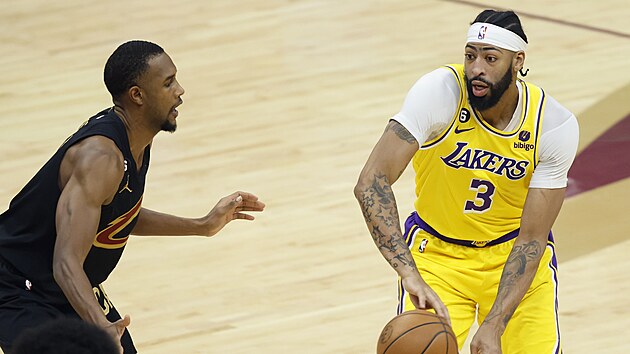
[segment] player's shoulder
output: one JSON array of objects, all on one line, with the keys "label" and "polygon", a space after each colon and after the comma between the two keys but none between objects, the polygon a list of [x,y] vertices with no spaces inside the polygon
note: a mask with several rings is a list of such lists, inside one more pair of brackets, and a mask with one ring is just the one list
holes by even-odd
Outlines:
[{"label": "player's shoulder", "polygon": [[77,132],[70,137],[64,144],[69,151],[73,151],[88,155],[99,155],[101,154],[119,156],[122,160],[123,155],[128,149],[128,138],[124,124],[111,108],[102,111],[94,115],[81,125]]},{"label": "player's shoulder", "polygon": [[543,124],[543,132],[552,130],[569,122],[575,121],[577,124],[577,120],[574,114],[568,109],[560,103],[553,97],[547,94],[546,97]]},{"label": "player's shoulder", "polygon": [[410,91],[412,95],[431,100],[442,97],[452,97],[455,101],[459,98],[460,86],[457,79],[452,70],[444,66],[435,69],[421,76],[416,82]]},{"label": "player's shoulder", "polygon": [[441,83],[447,84],[452,83],[457,83],[457,79],[453,70],[446,66],[441,66],[427,73],[420,77],[419,81],[422,80],[438,84]]},{"label": "player's shoulder", "polygon": [[124,157],[122,152],[114,141],[108,137],[101,135],[94,135],[85,138],[69,148],[64,159],[69,159],[69,161],[79,168],[84,168],[93,170],[97,170],[101,168],[118,170],[121,169],[124,163]]},{"label": "player's shoulder", "polygon": [[546,106],[545,111],[546,115],[557,117],[565,120],[574,115],[572,112],[560,103],[552,96],[547,94],[546,101]]}]

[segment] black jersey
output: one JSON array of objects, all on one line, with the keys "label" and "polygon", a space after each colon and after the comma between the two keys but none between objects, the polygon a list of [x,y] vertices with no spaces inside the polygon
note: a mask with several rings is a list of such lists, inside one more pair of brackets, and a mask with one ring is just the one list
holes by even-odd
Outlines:
[{"label": "black jersey", "polygon": [[125,171],[116,195],[110,204],[102,206],[97,235],[84,263],[84,270],[93,287],[98,285],[108,277],[120,259],[129,235],[135,224],[140,210],[150,155],[150,146],[145,149],[142,166],[138,169],[132,155],[124,123],[110,108],[90,118],[77,132],[67,139],[53,156],[12,200],[7,211],[0,215],[0,261],[6,263],[31,282],[30,286],[34,292],[40,293],[55,302],[67,300],[53,278],[52,267],[53,252],[56,238],[56,210],[61,191],[58,184],[60,165],[67,150],[82,139],[95,135],[104,136],[112,140],[124,155]]}]

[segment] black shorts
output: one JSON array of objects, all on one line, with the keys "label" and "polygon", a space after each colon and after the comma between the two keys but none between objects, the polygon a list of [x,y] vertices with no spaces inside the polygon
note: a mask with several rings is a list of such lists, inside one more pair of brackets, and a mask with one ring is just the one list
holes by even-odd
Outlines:
[{"label": "black shorts", "polygon": [[[5,353],[9,353],[12,344],[22,331],[44,323],[48,321],[62,317],[80,318],[65,298],[60,302],[56,301],[54,305],[38,294],[27,289],[27,279],[16,273],[13,267],[0,260],[0,347]],[[122,317],[120,315],[99,286],[94,289],[95,294],[108,320],[114,322]],[[129,332],[126,329],[121,339],[125,354],[133,354],[137,353]]]}]

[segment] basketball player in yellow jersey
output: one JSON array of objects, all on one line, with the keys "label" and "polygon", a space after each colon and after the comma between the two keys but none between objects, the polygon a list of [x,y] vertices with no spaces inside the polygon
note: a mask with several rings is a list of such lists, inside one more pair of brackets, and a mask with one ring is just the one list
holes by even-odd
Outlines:
[{"label": "basketball player in yellow jersey", "polygon": [[[567,172],[575,156],[578,140],[578,127],[576,117],[541,89],[516,78],[524,63],[527,38],[516,13],[487,10],[479,14],[469,29],[464,50],[464,65],[448,65],[423,76],[410,90],[400,112],[391,119],[361,173],[355,191],[369,230],[381,253],[400,276],[400,312],[418,308],[431,308],[451,322],[461,349],[477,313],[480,326],[471,343],[471,354],[558,353],[562,351],[558,325],[556,264],[553,240],[550,230],[561,208],[567,183]],[[397,180],[411,160],[416,173],[416,196],[415,209],[401,230],[398,211],[391,185]]]}]

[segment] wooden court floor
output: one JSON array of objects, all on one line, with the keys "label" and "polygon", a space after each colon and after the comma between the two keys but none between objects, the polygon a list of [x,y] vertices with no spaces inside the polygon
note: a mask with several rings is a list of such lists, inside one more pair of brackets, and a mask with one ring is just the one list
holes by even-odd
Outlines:
[{"label": "wooden court floor", "polygon": [[[178,79],[186,90],[175,135],[161,134],[155,139],[144,207],[186,216],[204,215],[220,197],[239,189],[256,193],[268,206],[254,223],[233,223],[213,239],[132,237],[120,264],[104,286],[119,311],[132,316],[130,329],[140,353],[373,353],[380,329],[396,311],[396,278],[372,243],[352,192],[358,174],[390,116],[397,112],[409,87],[423,74],[443,64],[461,62],[467,26],[483,8],[502,7],[518,11],[530,41],[526,62],[528,77],[578,116],[581,127],[581,151],[630,112],[630,30],[626,29],[630,11],[627,0],[577,1],[490,1],[483,3],[460,1],[329,1],[325,0],[229,1],[119,1],[71,0],[52,2],[39,0],[3,1],[0,14],[0,105],[4,111],[0,136],[0,205],[2,210],[68,135],[87,118],[111,103],[102,81],[102,68],[108,56],[120,43],[130,39],[146,39],[162,44],[179,68]],[[567,199],[555,227],[560,266],[560,315],[565,353],[630,353],[627,336],[630,325],[629,219],[630,179],[623,179]],[[412,211],[414,177],[409,169],[394,187],[402,218]],[[610,159],[630,160],[619,151],[610,151]]]}]

